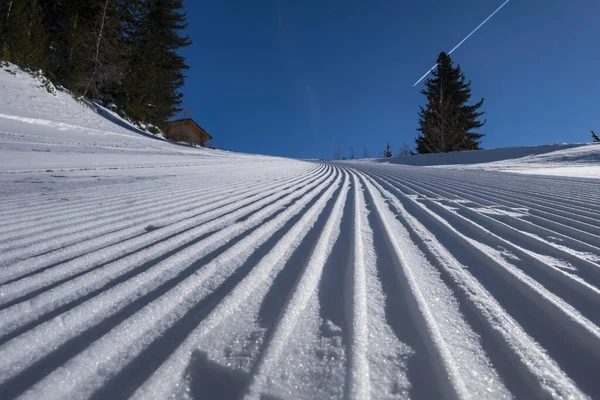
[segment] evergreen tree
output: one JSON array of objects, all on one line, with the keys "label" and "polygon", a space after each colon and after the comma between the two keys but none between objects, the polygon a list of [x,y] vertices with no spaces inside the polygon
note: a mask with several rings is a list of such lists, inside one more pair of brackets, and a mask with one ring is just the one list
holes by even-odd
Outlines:
[{"label": "evergreen tree", "polygon": [[383,155],[385,158],[389,158],[392,157],[392,152],[391,147],[389,143],[387,143],[385,149],[383,153]]},{"label": "evergreen tree", "polygon": [[79,95],[115,102],[132,120],[148,122],[160,126],[164,121],[180,111],[182,94],[178,91],[184,84],[184,73],[188,68],[183,57],[179,53],[180,49],[191,44],[190,38],[183,33],[187,23],[182,0],[0,0],[0,58],[31,69],[45,69],[52,80]]},{"label": "evergreen tree", "polygon": [[185,12],[183,10],[183,0],[146,0],[141,2],[136,10],[138,16],[135,20],[135,26],[132,33],[131,39],[134,49],[134,54],[130,62],[125,82],[127,97],[125,104],[126,111],[137,120],[143,120],[159,126],[166,120],[181,110],[180,106],[182,95],[179,91],[184,82],[184,71],[189,68],[185,63],[185,59],[177,52],[181,48],[191,45],[191,41],[188,36],[181,34],[187,25]]},{"label": "evergreen tree", "polygon": [[417,152],[421,154],[480,149],[481,138],[485,135],[474,131],[485,124],[477,119],[485,113],[479,112],[484,100],[482,99],[474,105],[466,105],[471,96],[470,81],[465,83],[465,78],[459,66],[454,67],[450,56],[442,52],[438,58],[437,67],[432,73],[433,77],[428,79],[425,84],[426,88],[420,92],[427,97],[428,104],[424,107],[420,106],[418,136],[415,141]]},{"label": "evergreen tree", "polygon": [[591,131],[593,140],[595,142],[600,142],[600,138],[596,135],[594,131]]},{"label": "evergreen tree", "polygon": [[115,0],[101,0],[95,2],[95,17],[92,21],[92,29],[87,36],[86,57],[84,61],[84,70],[76,88],[78,92],[85,96],[97,98],[101,92],[105,92],[108,84],[122,82],[125,66],[128,55],[126,50],[123,46],[123,31],[119,13],[119,2]]},{"label": "evergreen tree", "polygon": [[114,83],[122,82],[128,56],[130,49],[125,45],[126,35],[123,9],[129,9],[128,1],[121,0],[78,0],[71,2],[57,2],[53,0],[42,0],[45,10],[45,24],[50,36],[50,52],[51,71],[56,80],[79,95],[97,98],[106,93],[108,88]]},{"label": "evergreen tree", "polygon": [[45,68],[47,63],[47,46],[46,41],[47,37],[44,29],[42,8],[38,0],[0,0],[0,16],[1,20],[0,31],[0,59],[12,62],[23,67],[35,70]]}]

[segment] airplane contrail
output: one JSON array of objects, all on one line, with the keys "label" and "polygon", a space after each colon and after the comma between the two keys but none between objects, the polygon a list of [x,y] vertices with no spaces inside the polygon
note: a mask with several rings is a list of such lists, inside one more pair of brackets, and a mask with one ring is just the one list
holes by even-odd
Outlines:
[{"label": "airplane contrail", "polygon": [[[496,10],[481,23],[470,33],[451,50],[448,54],[449,55],[451,54],[479,29],[490,19],[506,5],[510,0],[506,0],[503,4],[499,6]],[[437,63],[425,73],[413,86],[414,87],[424,79],[438,64]]]}]

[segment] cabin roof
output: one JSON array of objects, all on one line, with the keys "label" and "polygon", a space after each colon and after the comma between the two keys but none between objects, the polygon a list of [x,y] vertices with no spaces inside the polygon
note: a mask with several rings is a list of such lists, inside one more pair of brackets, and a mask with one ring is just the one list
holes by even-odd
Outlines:
[{"label": "cabin roof", "polygon": [[182,125],[191,124],[198,128],[200,131],[207,135],[209,141],[210,140],[214,138],[196,122],[191,118],[184,118],[182,119],[167,121],[165,124],[165,128],[176,125]]}]

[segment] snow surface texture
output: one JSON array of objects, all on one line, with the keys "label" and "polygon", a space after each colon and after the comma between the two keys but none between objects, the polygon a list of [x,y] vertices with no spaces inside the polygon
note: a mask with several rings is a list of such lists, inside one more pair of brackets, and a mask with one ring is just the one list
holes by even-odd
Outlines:
[{"label": "snow surface texture", "polygon": [[427,168],[370,162],[318,163],[197,149],[151,138],[113,115],[95,113],[59,90],[55,97],[28,75],[15,70],[16,76],[0,70],[0,398],[98,399],[143,398],[235,399],[322,398],[375,399],[600,398],[600,179],[515,174],[478,169]]},{"label": "snow surface texture", "polygon": [[[387,158],[365,161],[416,166],[434,166],[446,168],[487,170],[530,174],[600,178],[600,143],[591,143],[589,144],[558,144],[537,146],[505,148],[475,151],[455,152],[440,154],[429,154],[403,157]],[[356,162],[365,162],[361,159]]]}]

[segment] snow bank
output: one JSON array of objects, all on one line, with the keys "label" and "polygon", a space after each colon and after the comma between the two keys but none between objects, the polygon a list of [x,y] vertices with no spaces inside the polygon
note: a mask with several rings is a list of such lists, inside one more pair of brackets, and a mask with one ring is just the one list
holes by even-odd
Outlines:
[{"label": "snow bank", "polygon": [[436,167],[490,170],[530,174],[571,176],[580,177],[600,177],[600,145],[592,143],[593,144],[557,144],[523,147],[504,148],[474,151],[467,151],[409,156],[368,160],[359,160],[363,162],[381,163],[414,166]]},{"label": "snow bank", "polygon": [[[214,162],[231,157],[230,153],[167,141],[159,135],[152,135],[122,118],[115,112],[92,101],[77,101],[70,92],[62,88],[55,89],[42,75],[27,73],[15,65],[4,63],[0,68],[0,171],[31,170],[77,169],[95,167],[113,168],[128,165],[159,165],[188,164],[202,162]],[[253,155],[238,155],[230,162],[260,158]]]}]

